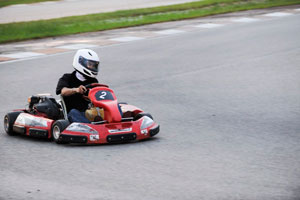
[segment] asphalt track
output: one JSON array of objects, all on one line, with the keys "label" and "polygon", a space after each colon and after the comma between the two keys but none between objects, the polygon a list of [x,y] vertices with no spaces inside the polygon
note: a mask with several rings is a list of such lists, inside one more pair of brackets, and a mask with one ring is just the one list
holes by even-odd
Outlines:
[{"label": "asphalt track", "polygon": [[[285,17],[244,24],[234,24],[214,29],[201,30],[163,37],[138,41],[95,49],[102,58],[102,68],[99,80],[114,89],[119,99],[138,106],[152,113],[157,122],[161,124],[161,131],[155,138],[142,142],[117,145],[83,146],[77,145],[58,145],[52,142],[20,137],[8,137],[0,124],[0,199],[131,199],[184,199],[233,200],[237,199],[254,200],[300,200],[300,36],[300,19],[299,15]],[[2,118],[6,112],[15,108],[23,108],[29,95],[39,93],[50,92],[54,94],[56,83],[61,74],[71,71],[73,53],[62,54],[0,64],[1,84],[0,113]]]}]

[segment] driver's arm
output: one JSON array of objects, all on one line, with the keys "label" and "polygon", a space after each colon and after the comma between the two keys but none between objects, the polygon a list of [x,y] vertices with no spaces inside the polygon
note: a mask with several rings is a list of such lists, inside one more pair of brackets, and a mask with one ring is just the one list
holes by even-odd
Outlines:
[{"label": "driver's arm", "polygon": [[64,87],[61,91],[61,95],[64,96],[68,96],[78,93],[83,94],[88,90],[84,87],[86,86],[81,85],[77,88],[70,88]]}]

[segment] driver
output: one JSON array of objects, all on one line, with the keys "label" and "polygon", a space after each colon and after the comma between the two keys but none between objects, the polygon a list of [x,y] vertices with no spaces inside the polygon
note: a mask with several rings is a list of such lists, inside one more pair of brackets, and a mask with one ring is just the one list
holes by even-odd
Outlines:
[{"label": "driver", "polygon": [[96,77],[98,73],[99,59],[98,55],[92,50],[88,49],[80,49],[75,54],[73,62],[73,66],[75,70],[71,73],[67,73],[62,76],[59,80],[56,89],[56,93],[57,95],[61,94],[63,97],[65,102],[68,115],[69,122],[76,122],[91,123],[85,116],[85,111],[88,107],[89,102],[85,100],[84,94],[87,90],[84,86],[93,83],[98,83]]}]

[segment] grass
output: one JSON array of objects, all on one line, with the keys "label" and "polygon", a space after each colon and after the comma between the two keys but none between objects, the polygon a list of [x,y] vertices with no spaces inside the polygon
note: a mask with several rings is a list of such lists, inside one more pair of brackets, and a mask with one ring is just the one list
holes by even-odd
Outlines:
[{"label": "grass", "polygon": [[57,0],[0,0],[0,8],[3,7],[11,5],[20,4],[24,4],[35,3],[39,2],[52,1],[59,1]]},{"label": "grass", "polygon": [[68,17],[56,19],[17,23],[4,24],[0,24],[0,43],[30,39],[40,38],[80,33],[85,32],[100,31],[112,29],[128,27],[170,21],[188,19],[224,13],[247,10],[289,5],[300,4],[300,0],[204,0],[197,2],[187,3],[169,6],[165,6],[143,9],[126,10],[106,13],[94,14],[82,16]]}]

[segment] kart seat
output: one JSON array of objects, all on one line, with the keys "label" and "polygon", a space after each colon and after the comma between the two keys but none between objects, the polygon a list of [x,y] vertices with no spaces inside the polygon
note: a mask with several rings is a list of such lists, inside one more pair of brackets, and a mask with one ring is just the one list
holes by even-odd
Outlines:
[{"label": "kart seat", "polygon": [[59,119],[61,115],[60,106],[56,101],[54,98],[44,97],[42,97],[40,102],[34,105],[35,109],[39,112],[46,114],[50,119]]}]

